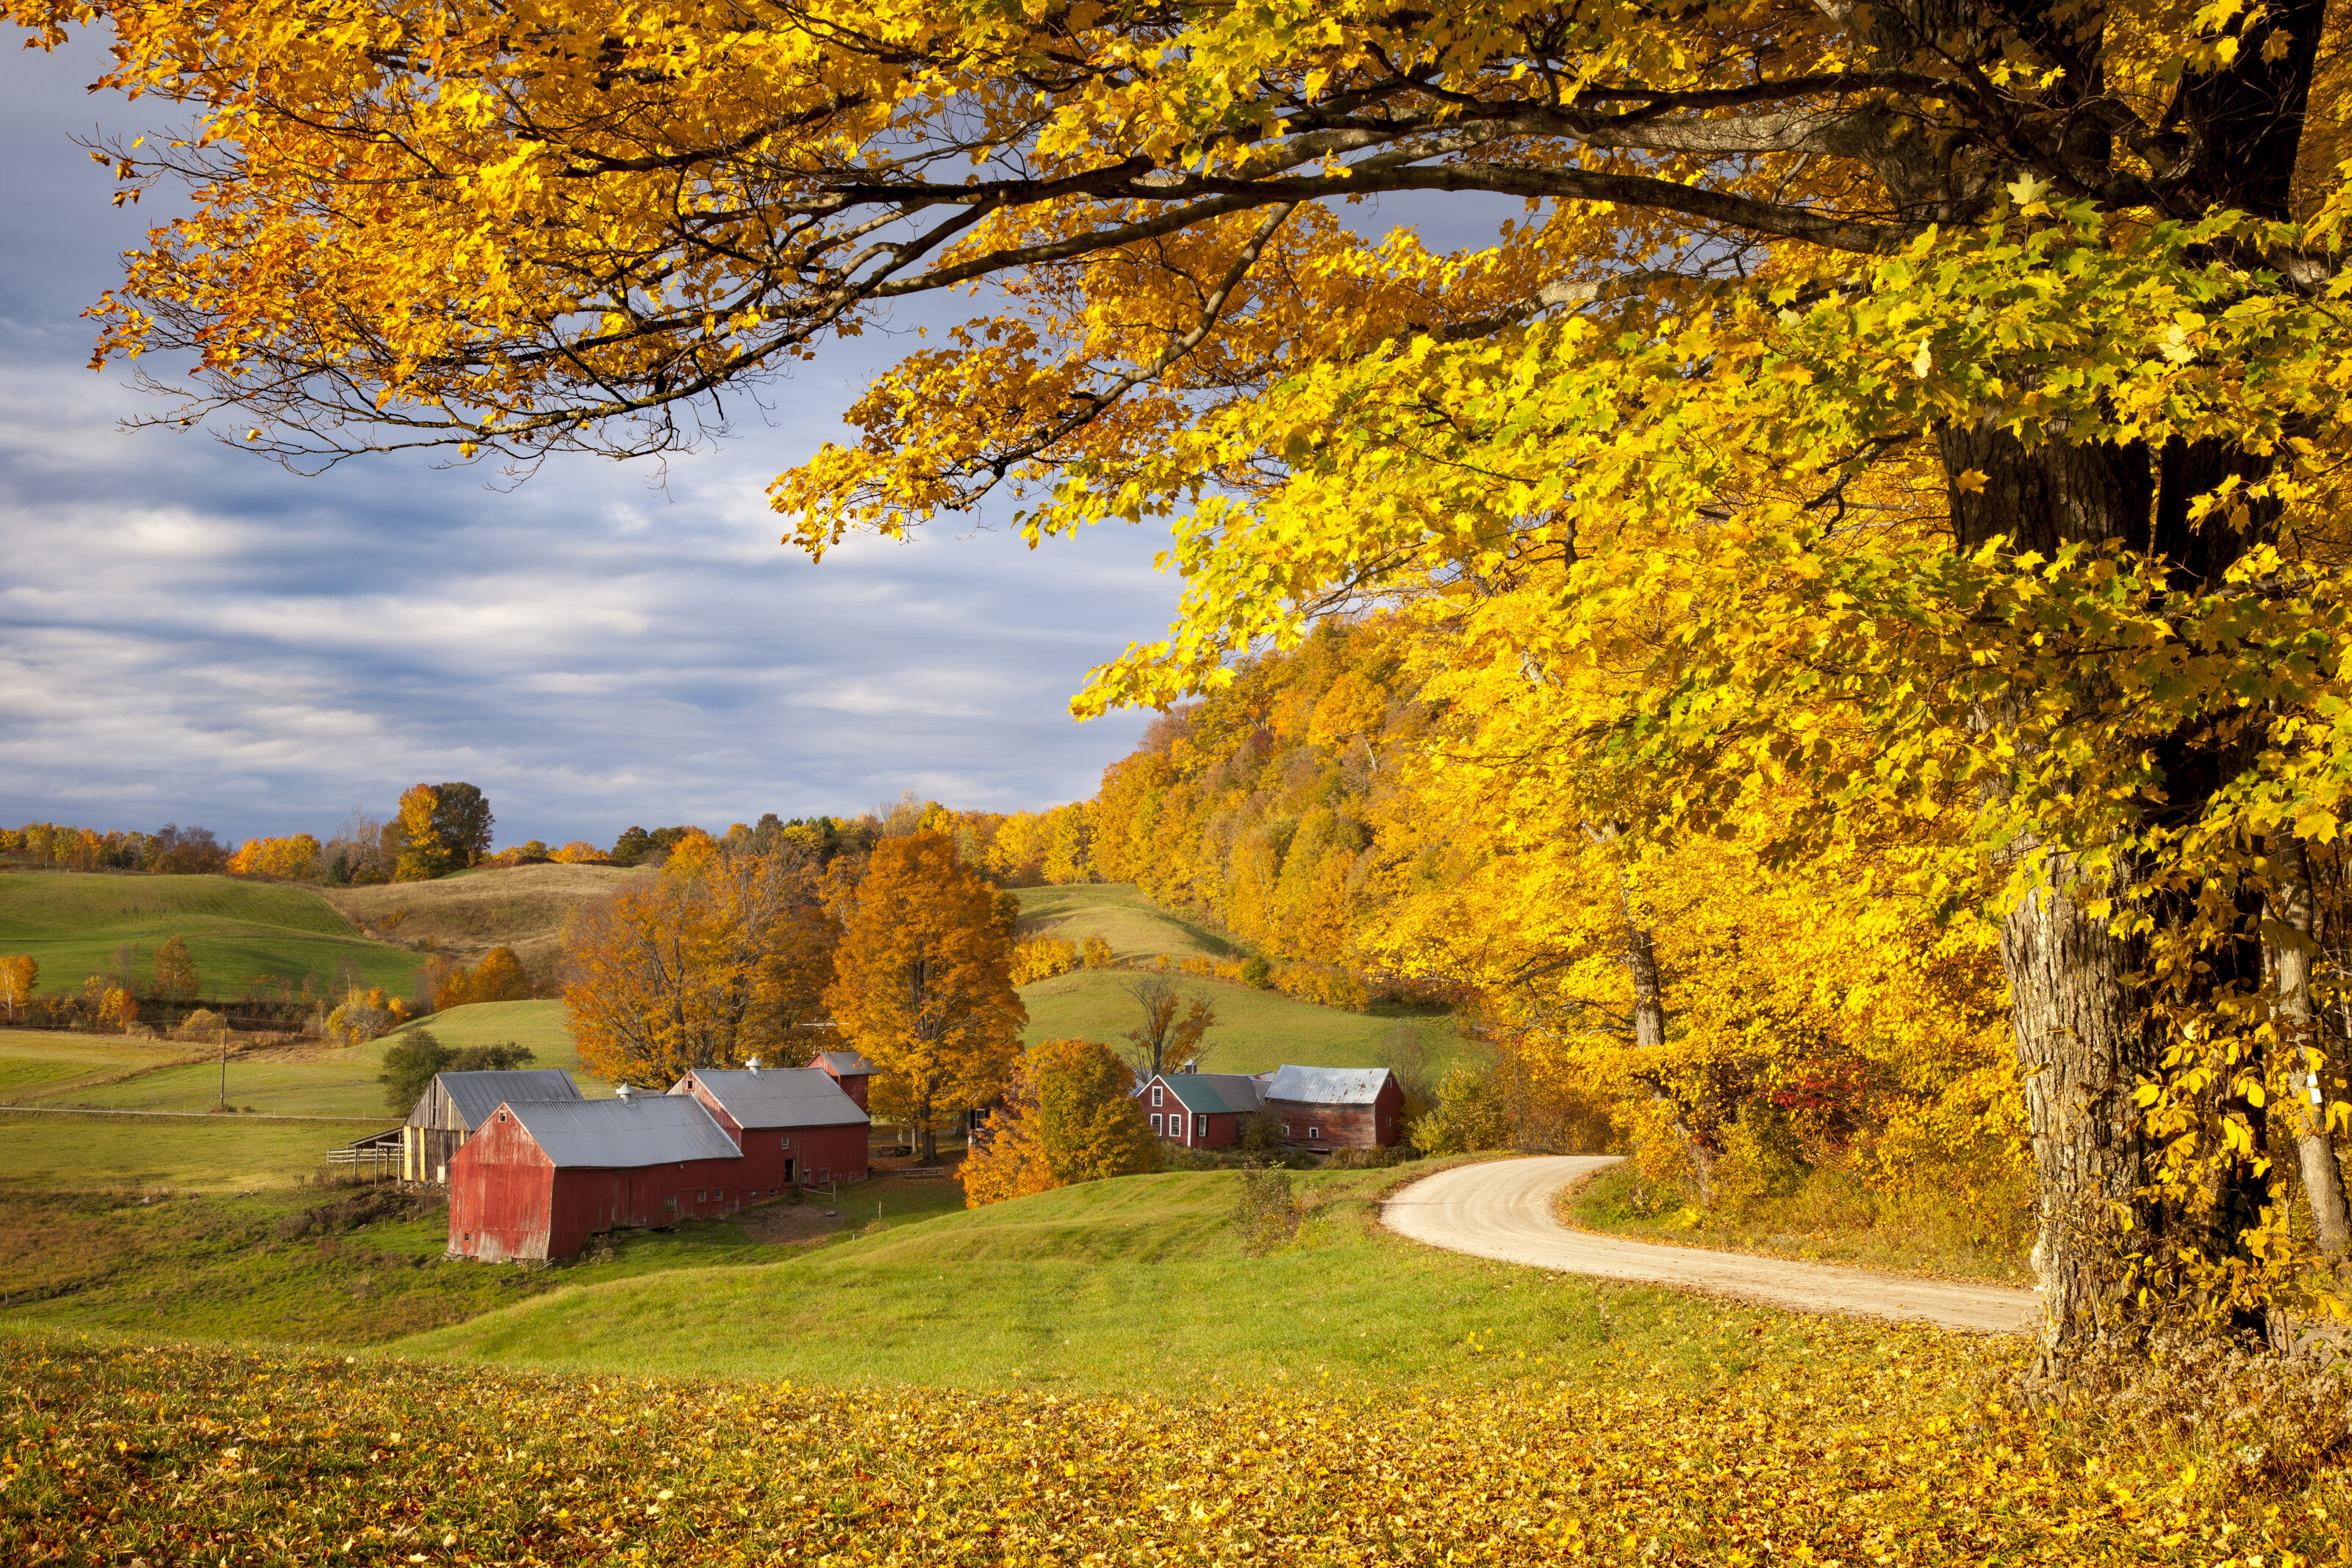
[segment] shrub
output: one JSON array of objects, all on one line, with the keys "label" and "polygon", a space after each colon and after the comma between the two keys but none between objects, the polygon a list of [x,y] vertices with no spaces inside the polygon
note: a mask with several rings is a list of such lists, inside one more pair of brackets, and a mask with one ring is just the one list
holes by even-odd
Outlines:
[{"label": "shrub", "polygon": [[1098,936],[1089,936],[1081,946],[1082,959],[1085,968],[1097,969],[1110,967],[1114,961],[1113,950],[1108,941]]},{"label": "shrub", "polygon": [[456,1049],[444,1044],[427,1029],[420,1028],[404,1032],[387,1048],[379,1082],[386,1086],[386,1107],[396,1113],[407,1112],[436,1074],[443,1071],[509,1071],[530,1065],[535,1059],[534,1051],[512,1042]]},{"label": "shrub", "polygon": [[1272,966],[1262,956],[1253,956],[1242,964],[1240,975],[1242,982],[1255,988],[1274,989]]},{"label": "shrub", "polygon": [[189,1015],[173,1031],[175,1038],[189,1040],[216,1040],[226,1027],[226,1019],[210,1009],[199,1008]]},{"label": "shrub", "polygon": [[1288,1244],[1296,1236],[1307,1215],[1293,1190],[1287,1171],[1252,1165],[1241,1170],[1232,1218],[1242,1234],[1242,1248],[1246,1256],[1261,1257]]},{"label": "shrub", "polygon": [[1421,1151],[1408,1144],[1383,1148],[1348,1146],[1333,1149],[1325,1163],[1327,1169],[1370,1169],[1390,1167],[1423,1158]]},{"label": "shrub", "polygon": [[1442,1082],[1435,1108],[1411,1126],[1411,1142],[1432,1155],[1471,1153],[1511,1147],[1511,1127],[1503,1098],[1488,1076],[1471,1068],[1455,1068]]},{"label": "shrub", "polygon": [[1013,984],[1019,986],[1065,974],[1079,967],[1082,960],[1078,946],[1067,940],[1047,936],[1038,936],[1016,943],[1013,946],[1010,974]]}]

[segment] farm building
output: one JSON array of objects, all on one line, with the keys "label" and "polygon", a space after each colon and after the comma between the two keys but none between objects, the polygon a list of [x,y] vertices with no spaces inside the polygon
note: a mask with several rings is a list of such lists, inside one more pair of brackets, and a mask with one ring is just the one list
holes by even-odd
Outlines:
[{"label": "farm building", "polygon": [[1339,1069],[1285,1065],[1263,1079],[1265,1106],[1282,1118],[1286,1141],[1292,1146],[1311,1151],[1340,1146],[1389,1147],[1402,1141],[1402,1090],[1388,1068]]},{"label": "farm building", "polygon": [[413,1182],[446,1183],[451,1157],[500,1104],[510,1102],[581,1101],[578,1087],[566,1071],[549,1069],[439,1073],[429,1083],[414,1106],[402,1131],[401,1178]]},{"label": "farm building", "polygon": [[729,1213],[742,1204],[743,1154],[701,1103],[691,1097],[645,1095],[600,1100],[521,1102],[499,1105],[450,1162],[449,1250],[481,1262],[574,1257],[589,1236],[613,1228],[667,1227],[687,1218]]},{"label": "farm building", "polygon": [[1210,1148],[1231,1147],[1240,1141],[1243,1122],[1261,1107],[1264,1087],[1262,1080],[1244,1074],[1176,1073],[1157,1075],[1150,1079],[1140,1093],[1153,1133],[1188,1147]]},{"label": "farm building", "polygon": [[[698,1070],[680,1080],[669,1093],[692,1096],[704,1105],[743,1152],[747,1164],[743,1183],[754,1187],[782,1189],[792,1186],[861,1180],[867,1175],[868,1116],[849,1092],[847,1082],[819,1068],[763,1070]],[[864,1078],[854,1078],[862,1092]]]},{"label": "farm building", "polygon": [[852,1051],[817,1052],[811,1065],[831,1076],[863,1112],[870,1110],[867,1095],[868,1082],[877,1070],[875,1065],[859,1052]]},{"label": "farm building", "polygon": [[622,1228],[666,1228],[686,1218],[719,1217],[801,1186],[865,1177],[867,1119],[830,1075],[815,1069],[766,1071],[696,1070],[664,1095],[628,1095],[607,1101],[537,1101],[499,1103],[450,1160],[449,1248],[452,1254],[484,1261],[567,1258],[595,1233]]}]

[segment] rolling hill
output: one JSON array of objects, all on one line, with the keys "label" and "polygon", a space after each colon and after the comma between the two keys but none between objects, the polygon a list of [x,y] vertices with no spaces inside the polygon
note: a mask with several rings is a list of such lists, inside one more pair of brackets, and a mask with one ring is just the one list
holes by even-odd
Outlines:
[{"label": "rolling hill", "polygon": [[87,974],[112,967],[119,951],[136,967],[147,963],[154,946],[174,935],[187,941],[206,997],[241,997],[257,976],[299,983],[307,974],[331,988],[349,979],[404,994],[413,991],[425,962],[417,953],[364,935],[313,889],[215,875],[180,876],[63,873],[13,873],[0,876],[0,953],[30,954],[40,964],[40,988],[47,992],[78,988]]},{"label": "rolling hill", "polygon": [[[1467,1051],[1452,1016],[1440,1012],[1381,1008],[1363,1015],[1333,1009],[1243,985],[1180,975],[1180,987],[1211,1003],[1219,1017],[1202,1066],[1208,1071],[1256,1072],[1287,1063],[1310,1066],[1393,1065],[1400,1053],[1417,1047],[1438,1075]],[[1047,935],[1079,943],[1094,936],[1109,942],[1116,958],[1131,965],[1164,954],[1173,958],[1234,956],[1239,949],[1234,941],[1196,918],[1154,906],[1132,884],[1086,884],[1021,889],[1024,936]],[[1134,974],[1117,968],[1076,971],[1020,988],[1030,1017],[1025,1040],[1076,1037],[1119,1045],[1139,1014],[1127,988]]]},{"label": "rolling hill", "polygon": [[562,922],[572,908],[656,874],[649,870],[565,864],[549,864],[464,872],[436,881],[321,890],[321,896],[369,935],[404,943],[431,942],[436,948],[470,962],[498,945],[516,951],[538,995],[551,995],[561,956]]}]

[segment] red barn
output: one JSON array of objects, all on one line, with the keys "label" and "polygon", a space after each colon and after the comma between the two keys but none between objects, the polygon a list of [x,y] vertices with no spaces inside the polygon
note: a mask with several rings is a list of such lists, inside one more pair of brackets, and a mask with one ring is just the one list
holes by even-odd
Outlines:
[{"label": "red barn", "polygon": [[862,1112],[871,1111],[868,1102],[868,1081],[877,1071],[875,1065],[856,1051],[817,1052],[811,1065],[832,1077]]},{"label": "red barn", "polygon": [[866,1178],[869,1118],[847,1091],[847,1082],[817,1067],[782,1070],[695,1070],[670,1090],[671,1096],[690,1096],[707,1109],[744,1155],[743,1185],[772,1195],[793,1186]]},{"label": "red barn", "polygon": [[687,1218],[730,1213],[747,1200],[744,1155],[705,1107],[690,1097],[628,1096],[609,1100],[525,1102],[501,1104],[449,1158],[449,1248],[452,1254],[485,1262],[574,1257],[589,1236],[616,1228],[667,1228]]},{"label": "red barn", "polygon": [[1388,1147],[1402,1142],[1402,1090],[1389,1069],[1337,1069],[1284,1065],[1264,1082],[1265,1106],[1282,1118],[1287,1145],[1312,1152],[1338,1146]]},{"label": "red barn", "polygon": [[1264,1085],[1258,1079],[1244,1074],[1159,1074],[1149,1080],[1140,1095],[1154,1133],[1187,1147],[1213,1148],[1233,1146],[1240,1141],[1243,1121],[1261,1107]]}]

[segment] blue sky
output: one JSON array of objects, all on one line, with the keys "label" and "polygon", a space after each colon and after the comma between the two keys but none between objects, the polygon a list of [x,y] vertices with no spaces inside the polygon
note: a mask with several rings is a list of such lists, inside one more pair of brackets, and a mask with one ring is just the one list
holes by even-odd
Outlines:
[{"label": "blue sky", "polygon": [[877,334],[845,344],[769,392],[774,417],[715,454],[672,463],[665,494],[651,469],[573,459],[506,495],[415,460],[362,459],[308,480],[190,434],[117,430],[145,401],[121,372],[86,370],[91,324],[79,319],[156,211],[109,208],[110,177],[68,140],[79,132],[159,130],[165,107],[84,93],[100,55],[85,46],[62,56],[0,50],[0,825],[42,819],[110,829],[198,822],[227,837],[331,829],[354,804],[383,813],[409,782],[463,778],[483,788],[499,817],[499,841],[610,840],[624,827],[864,810],[907,789],[961,806],[1015,810],[1091,795],[1102,767],[1131,748],[1146,715],[1073,725],[1065,706],[1089,667],[1165,624],[1177,585],[1150,570],[1157,536],[1115,528],[1033,553],[1003,533],[946,527],[907,547],[858,540],[817,566],[782,549],[761,491],[770,477],[842,430],[837,413],[903,338]]}]

